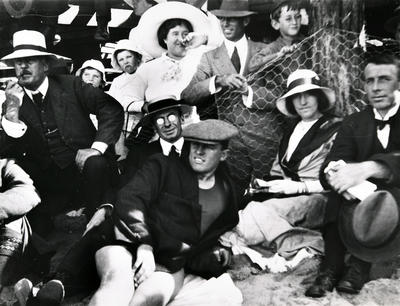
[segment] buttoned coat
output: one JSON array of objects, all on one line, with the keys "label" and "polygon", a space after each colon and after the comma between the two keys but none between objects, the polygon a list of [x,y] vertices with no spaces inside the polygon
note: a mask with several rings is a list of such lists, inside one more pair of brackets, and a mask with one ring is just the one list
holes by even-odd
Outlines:
[{"label": "buttoned coat", "polygon": [[197,174],[191,168],[187,160],[173,156],[168,157],[158,154],[149,158],[143,166],[130,181],[118,193],[115,209],[116,238],[135,246],[142,244],[149,244],[153,246],[156,262],[166,267],[169,271],[174,272],[183,267],[205,277],[216,275],[222,272],[223,268],[216,260],[211,248],[217,245],[219,236],[236,225],[238,221],[238,201],[241,193],[234,186],[222,164],[218,168],[216,174],[217,179],[221,179],[227,196],[227,207],[210,226],[202,236],[201,233],[201,206],[199,202],[199,191]]},{"label": "buttoned coat", "polygon": [[[68,147],[75,151],[85,148],[90,148],[94,141],[104,142],[110,146],[118,140],[123,122],[123,112],[122,108],[116,100],[102,91],[82,82],[80,79],[72,76],[62,76],[58,75],[49,77],[49,86],[45,99],[50,102],[54,113],[56,123],[61,135],[62,139]],[[13,138],[9,136],[2,130],[0,132],[0,154],[3,156],[17,158],[29,158],[34,161],[41,159],[44,152],[40,152],[39,148],[44,146],[37,146],[42,140],[44,142],[42,128],[35,114],[35,107],[29,97],[25,93],[18,117],[27,125],[27,130],[23,136],[19,138]],[[96,114],[98,121],[98,129],[97,131],[90,119],[89,114]]]}]

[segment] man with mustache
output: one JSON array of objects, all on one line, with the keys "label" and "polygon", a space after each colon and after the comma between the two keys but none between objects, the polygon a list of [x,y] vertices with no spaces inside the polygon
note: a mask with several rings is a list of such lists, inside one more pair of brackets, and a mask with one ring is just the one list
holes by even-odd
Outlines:
[{"label": "man with mustache", "polygon": [[[53,219],[55,215],[76,208],[74,205],[84,204],[86,208],[86,216],[91,217],[96,211],[96,218],[110,213],[112,205],[103,205],[112,201],[111,180],[117,177],[114,155],[110,149],[117,140],[121,131],[123,119],[123,111],[118,102],[98,89],[84,83],[78,78],[71,76],[47,76],[50,67],[60,56],[47,52],[44,35],[36,31],[23,30],[15,33],[13,39],[14,51],[0,60],[14,66],[18,82],[9,82],[6,89],[6,99],[3,105],[2,129],[0,133],[0,153],[2,157],[14,158],[17,162],[31,177],[42,198],[41,204],[32,211],[28,217],[35,232],[43,236],[49,233],[53,227]],[[88,116],[95,113],[99,122],[97,131]],[[84,203],[79,203],[77,199],[82,199]]]}]

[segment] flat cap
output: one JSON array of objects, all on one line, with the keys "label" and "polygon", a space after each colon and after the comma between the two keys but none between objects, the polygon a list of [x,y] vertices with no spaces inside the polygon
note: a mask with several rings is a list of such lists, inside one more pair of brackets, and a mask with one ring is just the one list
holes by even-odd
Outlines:
[{"label": "flat cap", "polygon": [[238,129],[233,125],[227,122],[221,120],[213,119],[208,119],[200,122],[188,125],[183,131],[182,135],[186,140],[204,143],[213,144],[221,142],[226,141],[235,136],[239,133]]}]

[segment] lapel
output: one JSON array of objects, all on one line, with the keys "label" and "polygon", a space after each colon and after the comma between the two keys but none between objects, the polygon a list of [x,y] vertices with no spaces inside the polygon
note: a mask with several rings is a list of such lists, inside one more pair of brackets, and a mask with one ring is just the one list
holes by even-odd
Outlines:
[{"label": "lapel", "polygon": [[67,116],[68,118],[67,109],[68,103],[67,99],[67,95],[59,84],[50,78],[49,79],[49,87],[45,99],[47,99],[47,103],[51,104],[54,114],[55,119],[57,126],[62,136],[64,133],[65,123]]},{"label": "lapel", "polygon": [[217,73],[215,74],[232,74],[237,73],[236,70],[233,65],[229,56],[228,57],[228,52],[226,47],[224,43],[221,46],[216,49],[215,48],[214,57],[214,63]]},{"label": "lapel", "polygon": [[32,101],[27,94],[24,94],[23,99],[20,110],[20,115],[22,120],[27,126],[31,126],[32,127],[41,135],[42,135],[42,129],[40,121],[37,114],[36,108]]}]

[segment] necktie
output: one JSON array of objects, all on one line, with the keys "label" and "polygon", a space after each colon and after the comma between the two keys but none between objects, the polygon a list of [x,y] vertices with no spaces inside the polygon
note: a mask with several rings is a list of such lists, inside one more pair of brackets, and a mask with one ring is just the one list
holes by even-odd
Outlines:
[{"label": "necktie", "polygon": [[375,123],[376,123],[378,129],[381,130],[387,125],[391,125],[393,121],[394,116],[391,117],[387,120],[383,120],[375,119]]},{"label": "necktie", "polygon": [[42,108],[42,100],[43,96],[42,95],[39,91],[38,93],[32,95],[33,101],[37,107]]},{"label": "necktie", "polygon": [[231,57],[231,61],[237,72],[240,73],[241,63],[240,65],[240,60],[236,46],[235,45],[234,50]]},{"label": "necktie", "polygon": [[176,148],[173,144],[173,146],[171,146],[171,149],[168,156],[173,157],[179,158],[179,153],[178,153]]}]

